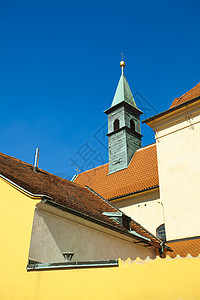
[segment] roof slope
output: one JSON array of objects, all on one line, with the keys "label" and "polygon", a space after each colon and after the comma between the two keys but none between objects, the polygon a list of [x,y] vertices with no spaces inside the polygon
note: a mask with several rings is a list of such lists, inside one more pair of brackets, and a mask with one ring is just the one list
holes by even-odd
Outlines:
[{"label": "roof slope", "polygon": [[171,108],[178,105],[188,101],[197,97],[200,96],[200,83],[197,84],[197,85],[187,92],[180,97],[174,99],[173,104],[172,102]]},{"label": "roof slope", "polygon": [[75,182],[83,186],[87,185],[90,187],[106,199],[111,199],[154,187],[159,185],[158,173],[157,158],[156,143],[148,146],[138,149],[135,153],[128,167],[128,168],[119,171],[108,175],[109,169],[109,163],[96,168],[81,173],[76,177]]},{"label": "roof slope", "polygon": [[[77,184],[61,178],[39,169],[37,173],[33,172],[33,166],[10,156],[0,153],[0,174],[24,189],[33,194],[42,194],[50,197],[55,203],[60,204],[69,209],[73,209],[75,211],[97,220],[113,226],[125,232],[129,231],[119,224],[108,217],[102,214],[102,212],[119,212],[115,207],[92,192],[88,189]],[[141,226],[133,221],[132,226],[137,233],[149,238],[155,245],[159,246],[158,240],[151,235]]]},{"label": "roof slope", "polygon": [[193,238],[177,241],[167,242],[170,247],[172,248],[173,252],[169,252],[171,253],[167,254],[173,258],[180,254],[181,257],[185,257],[189,254],[193,256],[194,257],[198,256],[200,253],[200,237],[196,237],[198,238]]}]

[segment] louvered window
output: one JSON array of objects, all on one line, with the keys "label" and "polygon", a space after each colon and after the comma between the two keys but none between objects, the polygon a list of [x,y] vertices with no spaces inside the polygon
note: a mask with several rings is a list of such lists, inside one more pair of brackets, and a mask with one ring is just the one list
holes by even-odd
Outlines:
[{"label": "louvered window", "polygon": [[117,118],[114,122],[114,131],[115,131],[119,129],[119,120]]},{"label": "louvered window", "polygon": [[165,224],[163,224],[159,226],[156,230],[156,236],[163,241],[166,241],[166,235],[165,228]]}]

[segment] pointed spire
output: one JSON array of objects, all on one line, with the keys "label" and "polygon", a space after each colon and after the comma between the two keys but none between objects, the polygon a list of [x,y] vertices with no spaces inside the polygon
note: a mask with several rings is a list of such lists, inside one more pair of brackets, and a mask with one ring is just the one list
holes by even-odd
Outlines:
[{"label": "pointed spire", "polygon": [[124,71],[125,63],[123,60],[120,63],[120,67],[122,68],[122,72],[115,94],[111,107],[112,107],[124,101],[128,103],[136,108],[137,108],[136,104],[131,91],[128,83],[124,75]]}]

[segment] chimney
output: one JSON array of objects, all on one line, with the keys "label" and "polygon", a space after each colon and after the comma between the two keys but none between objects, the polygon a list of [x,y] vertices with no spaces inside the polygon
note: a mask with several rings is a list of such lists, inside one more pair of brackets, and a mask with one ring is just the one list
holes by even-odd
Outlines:
[{"label": "chimney", "polygon": [[35,156],[34,163],[33,171],[36,172],[38,171],[39,155],[39,148],[36,148],[35,152]]}]

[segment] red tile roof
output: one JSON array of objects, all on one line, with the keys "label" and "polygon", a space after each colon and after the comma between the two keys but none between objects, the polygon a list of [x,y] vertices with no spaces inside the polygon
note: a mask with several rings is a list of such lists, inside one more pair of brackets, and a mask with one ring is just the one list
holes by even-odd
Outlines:
[{"label": "red tile roof", "polygon": [[178,105],[188,101],[197,97],[200,96],[200,83],[197,84],[197,85],[187,92],[180,97],[174,99],[173,104],[172,102],[171,108]]},{"label": "red tile roof", "polygon": [[178,241],[167,242],[168,246],[169,246],[172,248],[173,252],[168,252],[167,254],[171,257],[173,258],[180,254],[181,257],[185,257],[189,254],[190,254],[194,257],[198,256],[200,253],[200,237],[195,238],[186,239]]},{"label": "red tile roof", "polygon": [[[113,226],[124,232],[128,232],[129,231],[108,217],[102,214],[102,212],[119,212],[116,208],[86,188],[80,185],[61,178],[40,169],[39,169],[37,173],[33,172],[33,166],[10,156],[0,153],[0,174],[27,191],[33,194],[42,194],[51,197],[52,201],[65,207],[85,215],[89,217]],[[152,243],[158,247],[159,243],[157,239],[150,234],[136,222],[132,221],[132,228],[139,234],[150,239]]]},{"label": "red tile roof", "polygon": [[106,164],[79,174],[75,180],[75,182],[83,186],[88,186],[106,199],[111,199],[117,197],[119,197],[133,193],[155,187],[159,185],[158,173],[157,158],[156,143],[148,146],[138,149],[135,153],[128,167],[128,168],[119,171],[108,175],[109,169],[109,164]]}]

